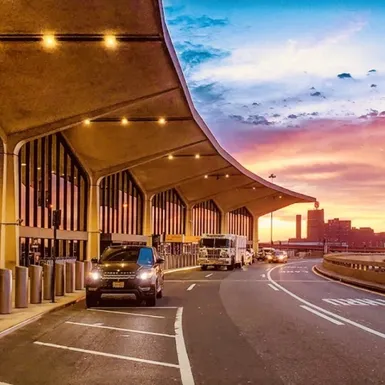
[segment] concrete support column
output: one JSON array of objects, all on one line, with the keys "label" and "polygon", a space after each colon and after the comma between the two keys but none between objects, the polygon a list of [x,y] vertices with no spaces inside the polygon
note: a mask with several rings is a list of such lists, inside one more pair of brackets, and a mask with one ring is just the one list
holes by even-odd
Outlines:
[{"label": "concrete support column", "polygon": [[221,219],[221,233],[224,234],[228,233],[229,229],[228,222],[228,212],[222,212]]},{"label": "concrete support column", "polygon": [[186,210],[186,236],[192,236],[193,234],[193,210],[191,205],[187,205]]},{"label": "concrete support column", "polygon": [[143,224],[143,234],[147,236],[151,236],[153,234],[152,227],[152,200],[150,196],[146,195],[145,194],[144,203]]},{"label": "concrete support column", "polygon": [[2,200],[1,205],[1,237],[0,260],[0,268],[7,268],[13,270],[19,263],[19,233],[18,200],[18,157],[16,153],[16,144],[8,142],[4,144],[4,154],[0,156],[3,156],[2,192],[1,196]]},{"label": "concrete support column", "polygon": [[258,251],[259,233],[259,217],[257,216],[256,215],[253,219],[253,248],[255,253],[259,252]]},{"label": "concrete support column", "polygon": [[100,253],[100,235],[99,212],[99,184],[95,184],[92,180],[89,190],[88,218],[88,233],[87,256],[87,260],[91,260],[93,258],[99,257]]}]

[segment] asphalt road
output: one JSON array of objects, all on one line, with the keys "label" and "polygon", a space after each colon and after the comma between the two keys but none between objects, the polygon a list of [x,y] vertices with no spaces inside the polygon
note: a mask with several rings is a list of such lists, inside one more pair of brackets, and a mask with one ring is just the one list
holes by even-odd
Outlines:
[{"label": "asphalt road", "polygon": [[178,272],[167,276],[164,298],[158,302],[157,308],[134,307],[120,301],[106,303],[101,308],[86,310],[83,303],[49,314],[0,340],[0,384],[23,385],[59,385],[172,384],[192,385],[197,384],[261,384],[266,385],[385,384],[385,296],[361,290],[320,277],[311,271],[316,260],[301,260],[282,265],[272,265],[261,263],[234,272],[207,270]]}]

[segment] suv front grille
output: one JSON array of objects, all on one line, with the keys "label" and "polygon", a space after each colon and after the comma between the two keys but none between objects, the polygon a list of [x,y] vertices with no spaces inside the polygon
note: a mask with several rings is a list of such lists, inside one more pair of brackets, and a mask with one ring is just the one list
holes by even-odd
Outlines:
[{"label": "suv front grille", "polygon": [[134,272],[124,272],[112,271],[108,271],[110,272],[105,272],[102,274],[102,278],[107,279],[135,279],[136,273]]}]

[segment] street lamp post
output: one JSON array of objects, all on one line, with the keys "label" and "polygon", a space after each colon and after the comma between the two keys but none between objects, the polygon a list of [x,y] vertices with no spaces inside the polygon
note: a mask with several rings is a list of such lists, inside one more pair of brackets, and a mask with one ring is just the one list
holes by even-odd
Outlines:
[{"label": "street lamp post", "polygon": [[[271,211],[271,247],[273,244],[273,211]],[[269,177],[273,182],[276,177],[276,174],[275,176],[272,172],[272,175],[271,173]]]}]

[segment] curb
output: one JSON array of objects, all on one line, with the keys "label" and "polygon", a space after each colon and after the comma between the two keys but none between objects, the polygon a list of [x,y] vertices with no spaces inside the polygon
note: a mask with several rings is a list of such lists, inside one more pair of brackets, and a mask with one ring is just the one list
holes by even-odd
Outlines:
[{"label": "curb", "polygon": [[44,316],[75,304],[85,299],[85,294],[80,297],[72,300],[69,302],[64,303],[52,308],[25,320],[15,325],[11,326],[11,327],[0,332],[0,339],[13,332],[25,326],[38,320]]},{"label": "curb", "polygon": [[367,289],[376,292],[381,293],[385,293],[385,286],[378,285],[348,277],[343,276],[326,270],[318,265],[315,265],[314,268],[316,272],[323,276],[331,279],[337,281],[361,288]]}]

